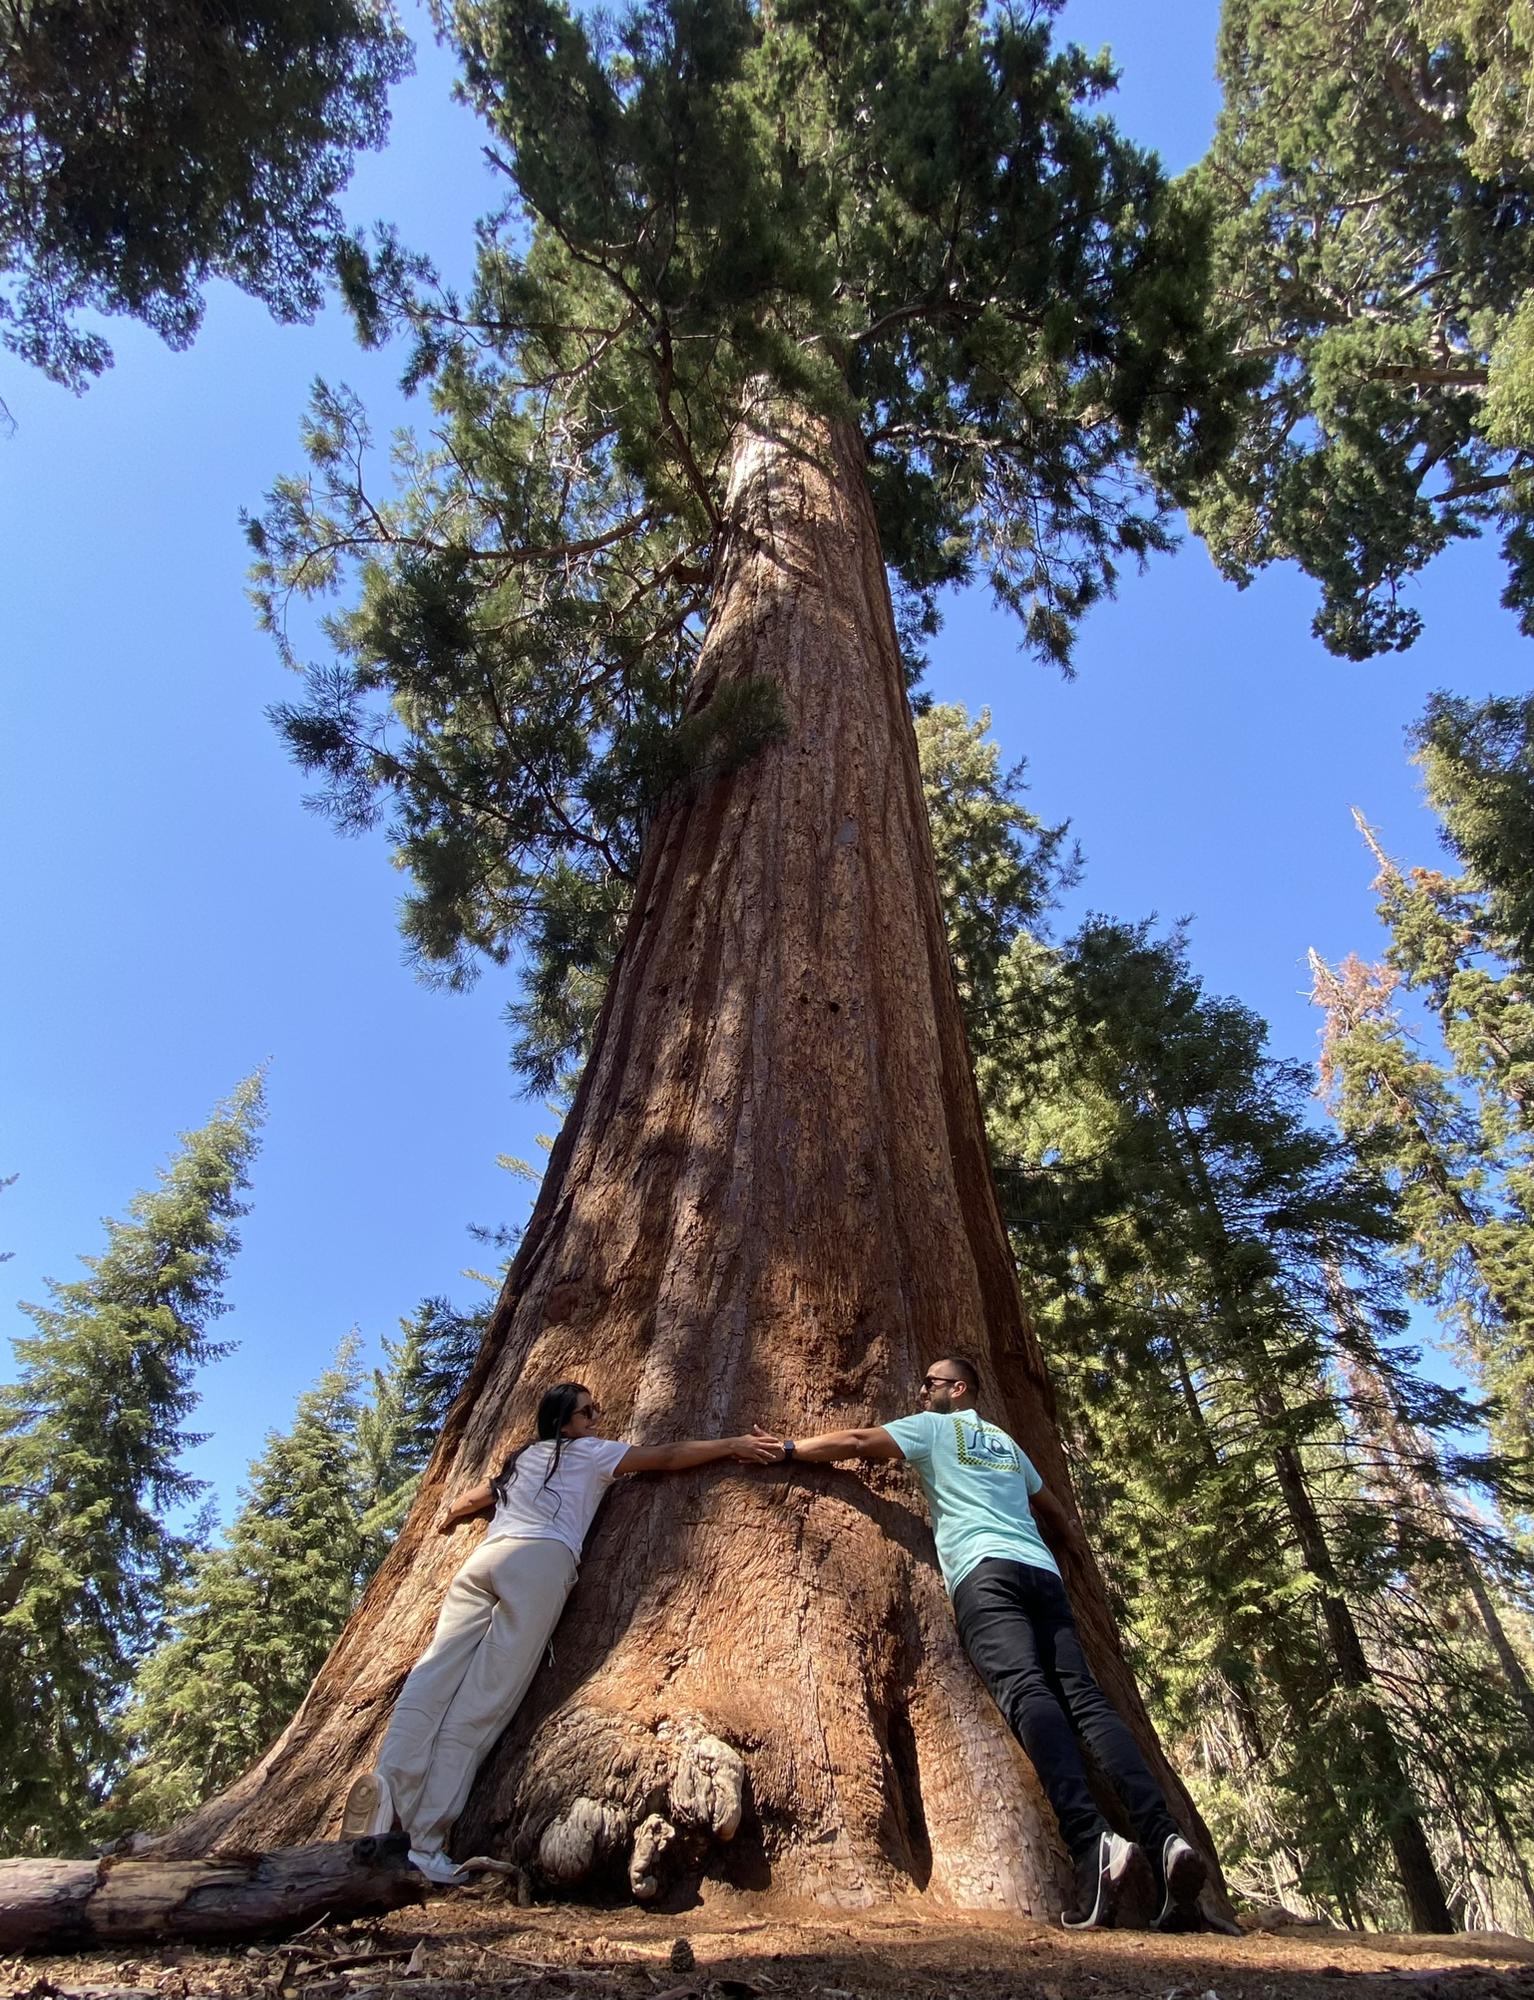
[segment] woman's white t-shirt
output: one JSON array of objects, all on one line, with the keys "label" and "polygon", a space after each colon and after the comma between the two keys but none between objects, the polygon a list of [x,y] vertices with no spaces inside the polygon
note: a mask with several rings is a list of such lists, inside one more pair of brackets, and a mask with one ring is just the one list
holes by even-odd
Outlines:
[{"label": "woman's white t-shirt", "polygon": [[585,1535],[619,1464],[631,1448],[628,1442],[589,1437],[562,1439],[557,1466],[550,1473],[555,1441],[539,1440],[526,1447],[517,1458],[514,1476],[502,1487],[485,1540],[500,1538],[561,1540],[579,1558]]}]

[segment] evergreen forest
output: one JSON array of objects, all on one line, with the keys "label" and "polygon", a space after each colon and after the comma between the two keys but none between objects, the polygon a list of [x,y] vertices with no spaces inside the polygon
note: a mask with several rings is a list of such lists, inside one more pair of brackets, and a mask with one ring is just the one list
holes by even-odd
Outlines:
[{"label": "evergreen forest", "polygon": [[[647,841],[783,755],[794,723],[768,670],[708,688],[706,639],[729,582],[731,462],[742,428],[787,408],[860,446],[914,732],[944,934],[1008,1245],[1053,1389],[1063,1454],[1130,1671],[1216,1846],[1235,1905],[1370,1929],[1534,1930],[1534,697],[1487,686],[1472,652],[1394,750],[1421,808],[1398,825],[1366,793],[1349,799],[1357,933],[1338,947],[1287,935],[1276,954],[1309,1001],[1305,1042],[1203,968],[1215,911],[1180,916],[1174,883],[1132,908],[1097,908],[1092,833],[1073,802],[1043,814],[1036,747],[944,684],[945,627],[957,604],[987,600],[985,678],[1088,675],[1091,621],[1167,566],[1204,565],[1230,597],[1287,579],[1288,647],[1342,675],[1388,674],[1453,618],[1431,578],[1471,551],[1519,672],[1534,625],[1534,18],[1529,0],[1224,0],[1211,47],[1220,107],[1204,156],[1175,172],[1117,122],[1113,59],[1079,45],[1066,0],[1013,9],[958,0],[646,0],[605,13],[550,0],[455,0],[409,30],[373,0],[146,12],[126,57],[99,0],[16,15],[0,87],[0,328],[11,426],[47,422],[35,384],[93,398],[162,342],[193,351],[231,285],[262,331],[342,313],[359,362],[404,380],[404,428],[339,379],[314,381],[300,439],[271,438],[267,492],[245,495],[246,580],[271,667],[247,726],[280,748],[302,854],[331,826],[389,898],[367,918],[446,1017],[490,997],[498,1046],[479,1095],[498,1108],[511,1082],[549,1144],[570,1111],[650,895]],[[233,1305],[271,1160],[307,1146],[278,1054],[227,1090],[154,1172],[174,1111],[131,1129],[142,1189],[28,1299],[0,1396],[0,1852],[65,1856],[180,1822],[244,1774],[283,1731],[409,1520],[439,1436],[473,1371],[544,1167],[501,1158],[496,1215],[458,1215],[471,1240],[379,1324],[290,1303],[301,1385],[229,1490],[207,1414],[234,1359],[279,1333]],[[411,36],[440,38],[494,189],[469,245],[423,247],[392,218],[364,228],[347,190],[411,64]],[[155,948],[195,984],[203,938],[243,921],[214,889]],[[45,1150],[12,1128],[0,1166],[0,1250]],[[312,1113],[382,1128],[395,1090],[383,1058],[369,1102]],[[326,1250],[342,1295],[370,1240],[339,1221]],[[363,1032],[357,991],[327,1032]]]}]

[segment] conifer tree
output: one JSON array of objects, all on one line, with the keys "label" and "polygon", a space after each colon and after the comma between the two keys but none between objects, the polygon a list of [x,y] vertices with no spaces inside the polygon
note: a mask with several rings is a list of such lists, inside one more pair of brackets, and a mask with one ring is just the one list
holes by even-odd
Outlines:
[{"label": "conifer tree", "polygon": [[[1495,1589],[1506,1552],[1501,1538],[1488,1532],[1465,1505],[1438,1447],[1422,1433],[1402,1407],[1396,1383],[1357,1353],[1356,1344],[1345,1365],[1356,1427],[1372,1445],[1372,1478],[1388,1493],[1399,1520],[1420,1519],[1439,1540],[1448,1559],[1445,1582],[1460,1582],[1521,1715],[1529,1746],[1534,1749],[1534,1687],[1522,1655],[1510,1635]],[[1516,1581],[1526,1592],[1527,1578],[1519,1573]]]},{"label": "conifer tree", "polygon": [[[643,826],[672,788],[725,774],[781,726],[769,688],[727,685],[689,700],[703,624],[723,550],[725,477],[753,397],[771,392],[856,423],[911,665],[945,584],[984,578],[1046,658],[1068,661],[1075,622],[1131,562],[1167,544],[1165,503],[1223,444],[1230,379],[1220,344],[1204,331],[1202,220],[1093,109],[1113,81],[1105,62],[1048,46],[1047,7],[1030,22],[841,5],[646,4],[595,34],[553,5],[475,1],[450,16],[468,88],[534,226],[525,254],[505,213],[487,223],[473,291],[461,301],[388,236],[347,264],[349,295],[365,340],[412,332],[411,380],[429,384],[446,455],[419,443],[404,455],[396,494],[369,491],[367,414],[346,390],[319,386],[306,436],[309,471],[279,483],[250,529],[265,620],[292,665],[282,607],[355,581],[357,603],[330,627],[336,654],[307,673],[306,699],[274,711],[296,759],[324,782],[323,808],[345,827],[385,820],[411,878],[404,932],[425,972],[458,983],[525,946],[536,974],[518,1011],[537,1089],[545,1014],[592,1013],[630,901]],[[1169,483],[1110,474],[1155,447]]]},{"label": "conifer tree", "polygon": [[368,1573],[378,1564],[406,1516],[453,1401],[465,1383],[483,1335],[486,1314],[461,1314],[442,1296],[424,1299],[410,1319],[400,1321],[401,1339],[383,1341],[385,1365],[373,1371],[371,1392],[357,1419],[358,1478],[363,1508],[363,1530],[369,1540]]},{"label": "conifer tree", "polygon": [[[252,533],[273,628],[293,590],[346,590],[306,692],[281,721],[343,824],[383,820],[412,879],[406,927],[425,968],[453,980],[518,951],[597,955],[615,902],[628,913],[584,1074],[473,1373],[386,1563],[273,1758],[176,1832],[177,1844],[295,1838],[328,1822],[335,1768],[364,1760],[455,1554],[429,1531],[444,1488],[480,1478],[528,1428],[539,1382],[580,1371],[629,1434],[885,1414],[909,1395],[931,1341],[993,1362],[1003,1414],[1052,1484],[1069,1491],[1038,1349],[1021,1315],[991,1181],[940,915],[906,696],[910,651],[944,584],[984,576],[1046,657],[1066,659],[1075,618],[1166,537],[1166,506],[1222,444],[1231,370],[1206,326],[1202,221],[1099,113],[1108,66],[1049,43],[1050,15],[858,0],[651,0],[613,21],[533,0],[488,0],[457,9],[449,26],[515,200],[483,229],[471,293],[450,300],[389,242],[352,261],[349,295],[368,338],[408,324],[440,437],[400,447],[394,492],[376,490],[356,399],[321,390],[307,476],[282,482]],[[729,1867],[730,1838],[796,1893],[879,1901],[920,1882],[951,1901],[1053,1911],[1052,1854],[997,1720],[957,1673],[925,1552],[837,1512],[838,1586],[828,1594],[815,1550],[835,1496],[822,1479],[738,1482],[726,1509],[625,1488],[604,1512],[561,1652],[480,1774],[457,1836],[543,1857],[563,1881],[640,1864],[633,1841],[671,1796],[698,1730],[736,1747],[755,1810],[698,1830],[706,1866]],[[1119,1652],[1095,1572],[1072,1591],[1098,1669],[1165,1770]],[[807,1701],[827,1746],[811,1768],[798,1744]],[[809,1594],[818,1609],[804,1623],[769,1613]]]},{"label": "conifer tree", "polygon": [[182,1466],[199,1365],[226,1350],[209,1335],[224,1306],[221,1296],[262,1113],[261,1079],[244,1082],[182,1146],[153,1189],[134,1198],[123,1221],[108,1221],[106,1246],[79,1280],[49,1284],[50,1304],[23,1306],[36,1331],[16,1341],[17,1379],[0,1388],[0,1841],[8,1852],[56,1852],[75,1845],[121,1760],[117,1705],[156,1628],[166,1591],[182,1571],[189,1543],[166,1522],[201,1490]]},{"label": "conifer tree", "polygon": [[238,1511],[223,1542],[196,1555],[169,1600],[166,1637],[141,1666],[122,1724],[135,1758],[110,1802],[112,1826],[151,1829],[166,1825],[248,1768],[286,1723],[352,1609],[373,1549],[362,1515],[368,1492],[357,1450],[362,1416],[356,1334],[342,1342],[335,1362],[298,1400],[290,1429],[271,1434],[249,1470]]},{"label": "conifer tree", "polygon": [[1464,869],[1464,889],[1484,901],[1487,943],[1527,982],[1534,970],[1534,726],[1534,698],[1499,698],[1478,702],[1441,694],[1434,696],[1413,735],[1416,756],[1423,769],[1427,797],[1443,821],[1446,842]]},{"label": "conifer tree", "polygon": [[1213,147],[1191,180],[1214,204],[1221,301],[1262,379],[1245,406],[1236,449],[1202,490],[1189,517],[1225,573],[1242,585],[1273,560],[1296,560],[1322,587],[1314,630],[1331,650],[1353,660],[1411,645],[1422,620],[1404,594],[1413,576],[1450,542],[1500,529],[1508,579],[1503,601],[1534,631],[1534,253],[1534,153],[1529,144],[1530,47],[1503,6],[1459,0],[1225,0],[1217,61],[1225,98]]},{"label": "conifer tree", "polygon": [[127,313],[146,322],[175,347],[189,343],[203,315],[202,286],[211,277],[228,277],[286,321],[314,314],[342,222],[335,201],[359,148],[379,145],[387,125],[386,90],[409,66],[409,44],[388,6],[327,0],[296,9],[260,0],[228,0],[214,11],[154,0],[125,11],[95,0],[7,7],[0,30],[0,342],[59,381],[79,390],[111,363],[111,349],[89,315]]},{"label": "conifer tree", "polygon": [[[1433,1013],[1457,1076],[1476,1102],[1487,1145],[1505,1155],[1517,1146],[1517,1134],[1534,1131],[1534,1008],[1525,996],[1523,974],[1510,969],[1494,948],[1485,896],[1474,892],[1468,878],[1458,881],[1421,866],[1404,871],[1385,852],[1375,831],[1356,809],[1353,817],[1379,867],[1375,881],[1380,919],[1391,935],[1386,960],[1410,990],[1420,993]],[[1515,1158],[1505,1158],[1504,1174],[1518,1171]]]},{"label": "conifer tree", "polygon": [[1014,958],[1040,933],[1058,896],[1075,883],[1081,861],[1064,825],[1046,828],[1024,803],[1024,764],[1003,770],[999,746],[986,740],[992,718],[984,709],[973,722],[961,706],[932,704],[916,717],[915,730],[937,878],[957,987],[984,1101],[992,1098],[992,1049],[999,1035],[1010,1051],[1018,1026],[1014,1010],[1024,999]]},{"label": "conifer tree", "polygon": [[1344,1132],[1371,1153],[1396,1190],[1404,1228],[1407,1278],[1415,1295],[1435,1307],[1457,1332],[1464,1361],[1492,1400],[1492,1436],[1521,1478],[1525,1511],[1534,1443],[1534,1271],[1526,1217],[1499,1184],[1499,1155],[1449,1069],[1414,1045],[1394,999],[1401,977],[1388,967],[1370,967],[1351,956],[1335,971],[1311,953],[1315,1000],[1326,1013],[1320,1074],[1332,1109]]}]

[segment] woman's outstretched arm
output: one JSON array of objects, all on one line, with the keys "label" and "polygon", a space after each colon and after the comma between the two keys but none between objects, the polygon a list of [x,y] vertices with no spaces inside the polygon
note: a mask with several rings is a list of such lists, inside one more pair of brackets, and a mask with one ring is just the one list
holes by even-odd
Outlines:
[{"label": "woman's outstretched arm", "polygon": [[760,1464],[778,1461],[782,1456],[781,1441],[757,1427],[751,1434],[685,1441],[670,1445],[632,1446],[614,1469],[614,1476],[651,1472],[680,1472],[722,1460]]}]

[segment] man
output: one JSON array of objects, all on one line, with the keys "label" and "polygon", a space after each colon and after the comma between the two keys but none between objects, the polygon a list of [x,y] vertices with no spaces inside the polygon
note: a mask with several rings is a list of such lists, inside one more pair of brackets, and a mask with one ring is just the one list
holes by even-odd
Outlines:
[{"label": "man", "polygon": [[[965,1649],[1030,1760],[1050,1802],[1076,1869],[1076,1905],[1063,1916],[1067,1928],[1104,1927],[1155,1911],[1155,1928],[1196,1927],[1206,1864],[1180,1833],[1126,1724],[1097,1685],[1086,1660],[1055,1557],[1039,1530],[1058,1548],[1086,1556],[1081,1534],[1012,1438],[977,1412],[978,1371],[972,1362],[951,1356],[931,1363],[922,1383],[922,1411],[881,1426],[783,1442],[784,1460],[822,1464],[853,1457],[871,1461],[905,1460],[914,1467],[926,1494],[941,1568]],[[1111,1831],[1090,1794],[1076,1735],[1084,1739],[1118,1794],[1142,1846]]]}]

